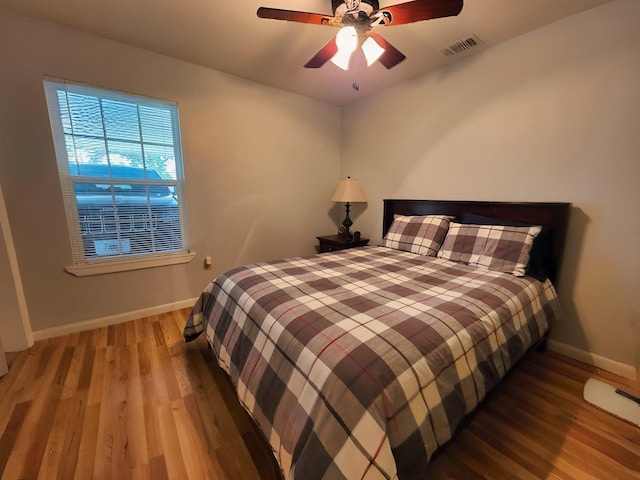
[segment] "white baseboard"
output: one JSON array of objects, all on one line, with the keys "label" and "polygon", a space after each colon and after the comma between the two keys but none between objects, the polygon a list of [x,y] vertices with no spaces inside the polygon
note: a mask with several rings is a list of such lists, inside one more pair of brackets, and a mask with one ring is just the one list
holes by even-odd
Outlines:
[{"label": "white baseboard", "polygon": [[636,367],[603,357],[577,348],[564,343],[549,339],[547,345],[550,350],[582,362],[596,367],[631,380],[637,380],[638,372]]},{"label": "white baseboard", "polygon": [[197,297],[195,298],[147,308],[95,319],[73,323],[56,327],[33,331],[34,340],[37,341],[55,337],[94,329],[117,324],[150,316],[168,312],[184,308],[190,308],[195,304]]}]

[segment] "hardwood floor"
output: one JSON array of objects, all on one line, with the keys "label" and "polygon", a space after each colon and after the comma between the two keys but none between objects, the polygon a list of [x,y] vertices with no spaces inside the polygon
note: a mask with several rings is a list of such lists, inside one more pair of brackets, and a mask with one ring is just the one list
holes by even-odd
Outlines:
[{"label": "hardwood floor", "polygon": [[[10,372],[0,380],[0,479],[126,479],[278,479],[277,467],[264,441],[240,406],[227,378],[216,365],[203,337],[192,343],[183,344],[181,331],[188,309],[108,327],[38,342],[27,351],[9,355]],[[597,479],[640,479],[640,429],[600,411],[582,400],[582,385],[591,375],[637,392],[636,384],[550,352],[543,354],[535,352],[528,355],[450,443],[433,461],[425,478],[488,479],[526,478]]]}]

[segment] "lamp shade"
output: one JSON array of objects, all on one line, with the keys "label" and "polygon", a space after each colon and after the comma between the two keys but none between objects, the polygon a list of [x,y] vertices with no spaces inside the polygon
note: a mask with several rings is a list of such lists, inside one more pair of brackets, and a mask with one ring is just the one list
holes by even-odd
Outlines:
[{"label": "lamp shade", "polygon": [[353,26],[346,26],[339,31],[335,39],[338,50],[336,54],[331,59],[332,63],[344,70],[348,70],[351,56],[358,46],[358,36],[356,30]]},{"label": "lamp shade", "polygon": [[365,202],[367,201],[360,187],[358,180],[348,177],[340,181],[336,190],[330,200],[336,202],[350,203]]},{"label": "lamp shade", "polygon": [[369,37],[363,42],[361,48],[367,62],[368,67],[372,65],[375,61],[379,59],[381,55],[385,52],[385,49],[380,46],[373,38]]}]

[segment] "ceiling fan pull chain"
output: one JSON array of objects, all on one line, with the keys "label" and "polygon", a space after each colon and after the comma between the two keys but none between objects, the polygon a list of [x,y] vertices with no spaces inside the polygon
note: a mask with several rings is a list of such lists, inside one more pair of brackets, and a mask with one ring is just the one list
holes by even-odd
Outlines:
[{"label": "ceiling fan pull chain", "polygon": [[353,70],[353,78],[352,87],[355,91],[359,91],[359,84],[357,80],[358,67],[359,57],[359,49],[356,49],[353,56],[354,67]]}]

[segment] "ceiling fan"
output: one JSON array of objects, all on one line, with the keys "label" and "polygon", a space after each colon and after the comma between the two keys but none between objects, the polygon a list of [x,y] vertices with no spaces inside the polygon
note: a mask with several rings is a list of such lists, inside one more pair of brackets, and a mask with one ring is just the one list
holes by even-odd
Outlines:
[{"label": "ceiling fan", "polygon": [[313,13],[264,7],[257,9],[257,17],[337,27],[342,29],[303,66],[307,68],[319,68],[329,60],[344,70],[348,70],[351,55],[359,47],[363,50],[368,67],[378,59],[388,70],[407,58],[373,29],[376,27],[407,24],[426,20],[458,15],[463,8],[463,0],[416,0],[380,8],[378,0],[331,0],[333,16]]}]

